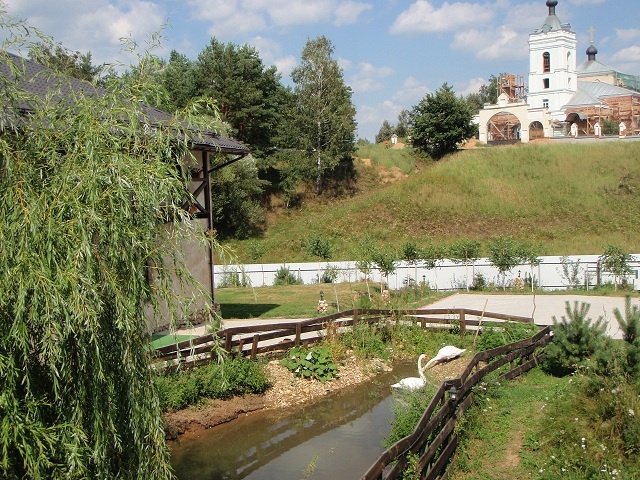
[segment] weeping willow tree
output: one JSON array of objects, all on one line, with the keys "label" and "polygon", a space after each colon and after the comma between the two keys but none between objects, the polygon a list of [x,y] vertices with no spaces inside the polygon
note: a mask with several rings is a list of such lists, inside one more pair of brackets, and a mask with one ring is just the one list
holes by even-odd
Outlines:
[{"label": "weeping willow tree", "polygon": [[[23,67],[1,49],[0,61],[10,66],[10,74],[0,75],[0,264],[0,478],[117,478],[164,479],[172,476],[158,401],[152,380],[145,315],[162,304],[175,304],[171,278],[189,279],[175,247],[181,236],[194,234],[180,204],[189,193],[178,160],[188,155],[189,131],[178,121],[152,125],[143,104],[137,101],[140,84],[121,87],[120,91],[76,91],[58,77],[60,89],[46,96],[31,95],[25,87]],[[0,9],[2,30],[12,26]],[[17,31],[28,31],[20,23]]]}]

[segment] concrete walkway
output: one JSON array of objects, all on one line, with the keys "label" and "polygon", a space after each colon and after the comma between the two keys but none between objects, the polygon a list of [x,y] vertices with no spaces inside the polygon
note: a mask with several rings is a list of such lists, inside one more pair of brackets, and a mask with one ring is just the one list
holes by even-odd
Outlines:
[{"label": "concrete walkway", "polygon": [[[616,307],[624,314],[625,308],[625,297],[588,296],[584,295],[525,295],[476,294],[457,293],[422,308],[462,308],[493,312],[528,317],[533,316],[536,325],[551,325],[553,316],[560,320],[562,316],[566,316],[565,302],[569,301],[572,308],[575,301],[588,303],[591,305],[588,316],[595,322],[601,315],[608,324],[607,334],[613,338],[621,339],[622,335],[613,312]],[[223,323],[223,328],[260,324],[270,324],[304,320],[302,319],[226,319]],[[182,329],[175,333],[200,336],[205,334],[205,325]],[[640,306],[640,299],[634,297],[631,304]]]},{"label": "concrete walkway", "polygon": [[[565,302],[569,301],[572,309],[575,301],[589,303],[591,306],[587,317],[595,322],[601,315],[608,324],[607,335],[620,340],[622,335],[613,312],[616,307],[624,314],[625,310],[625,297],[612,297],[577,295],[535,295],[508,295],[486,294],[472,294],[460,293],[448,297],[424,307],[425,308],[462,308],[473,309],[483,311],[486,301],[486,311],[529,317],[533,316],[536,325],[551,325],[553,316],[560,320],[562,316],[566,316]],[[640,300],[634,297],[631,304],[640,306]]]}]

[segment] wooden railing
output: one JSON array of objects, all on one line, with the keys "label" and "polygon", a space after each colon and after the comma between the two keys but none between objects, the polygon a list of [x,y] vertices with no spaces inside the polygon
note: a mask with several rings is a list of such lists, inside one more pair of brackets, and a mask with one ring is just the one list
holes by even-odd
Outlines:
[{"label": "wooden railing", "polygon": [[[415,468],[420,471],[420,479],[432,480],[448,478],[448,468],[452,462],[458,442],[458,434],[454,431],[458,420],[471,405],[474,397],[472,388],[479,384],[486,375],[509,363],[512,369],[500,376],[499,380],[512,379],[537,365],[542,358],[542,354],[537,354],[536,350],[551,341],[551,329],[547,326],[530,338],[489,350],[478,352],[457,379],[443,381],[411,435],[400,440],[384,452],[361,478],[365,480],[386,480],[400,478],[410,456],[419,456]],[[487,363],[480,368],[481,362]]]},{"label": "wooden railing", "polygon": [[[452,463],[458,442],[458,434],[454,432],[457,421],[472,404],[474,396],[472,389],[488,374],[507,364],[512,368],[498,380],[512,379],[537,365],[543,356],[537,350],[551,341],[551,327],[545,327],[532,337],[489,350],[476,353],[459,378],[442,382],[412,434],[402,439],[382,453],[363,476],[361,480],[387,480],[400,478],[410,456],[418,455],[416,467],[422,473],[420,478],[432,480],[448,478],[448,468]],[[374,324],[381,322],[393,322],[397,324],[419,325],[423,328],[458,328],[461,336],[469,329],[476,330],[482,326],[498,325],[507,321],[533,323],[532,318],[466,309],[434,309],[400,310],[356,309],[306,320],[226,328],[213,334],[155,349],[157,367],[188,367],[210,362],[217,348],[221,347],[228,352],[254,357],[259,354],[315,342],[323,338],[328,327],[342,331],[363,322]]]},{"label": "wooden railing", "polygon": [[289,349],[295,346],[313,343],[323,338],[328,325],[340,331],[353,327],[360,322],[371,324],[390,321],[419,325],[424,328],[458,328],[461,336],[470,328],[510,321],[532,323],[532,318],[466,309],[427,309],[405,310],[365,309],[355,309],[306,320],[244,326],[226,328],[218,332],[155,349],[156,365],[169,367],[174,366],[189,367],[207,363],[220,347],[230,353],[234,353],[255,358],[257,354]]}]

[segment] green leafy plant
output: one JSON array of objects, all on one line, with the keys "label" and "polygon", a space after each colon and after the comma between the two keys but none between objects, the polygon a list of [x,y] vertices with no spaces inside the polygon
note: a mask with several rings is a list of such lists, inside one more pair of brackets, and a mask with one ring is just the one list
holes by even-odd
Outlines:
[{"label": "green leafy plant", "polygon": [[479,350],[487,350],[530,337],[535,334],[538,329],[535,324],[531,323],[511,322],[506,322],[500,326],[491,325],[487,327],[483,327],[481,333],[478,337],[477,346]]},{"label": "green leafy plant", "polygon": [[314,257],[318,257],[321,259],[326,261],[331,259],[332,255],[332,245],[331,241],[328,237],[315,233],[310,235],[309,235],[302,245],[307,254]]},{"label": "green leafy plant", "polygon": [[599,257],[598,262],[603,270],[614,275],[614,290],[616,290],[619,283],[619,281],[624,281],[626,275],[632,273],[629,264],[633,259],[631,255],[627,253],[620,247],[612,245],[610,245],[605,248],[604,254]]},{"label": "green leafy plant", "polygon": [[506,274],[521,262],[521,248],[517,241],[512,236],[502,236],[489,243],[488,247],[489,253],[489,260],[493,266],[497,268],[502,278],[503,290],[506,290]]},{"label": "green leafy plant", "polygon": [[220,399],[229,398],[235,395],[243,395],[251,393],[259,394],[264,392],[270,387],[270,383],[263,368],[259,363],[241,357],[237,357],[220,363],[213,363],[203,366],[168,374],[158,373],[154,380],[160,399],[160,404],[163,411],[172,411],[179,410],[191,405],[196,405],[208,398]]},{"label": "green leafy plant", "polygon": [[624,317],[618,308],[614,308],[614,315],[623,333],[623,339],[626,344],[626,367],[628,372],[635,375],[640,374],[640,308],[636,305],[631,306],[631,298],[627,295],[625,301],[625,312]]},{"label": "green leafy plant", "polygon": [[295,376],[309,379],[314,378],[322,382],[326,382],[337,376],[338,372],[338,367],[331,357],[327,347],[314,347],[310,349],[306,349],[301,347],[295,347],[288,352],[287,358],[283,359],[280,363],[294,373]]},{"label": "green leafy plant", "polygon": [[303,284],[303,281],[295,276],[286,266],[281,266],[276,273],[274,281],[274,285],[299,285]]},{"label": "green leafy plant", "polygon": [[580,264],[580,259],[573,261],[567,256],[563,256],[560,258],[561,268],[561,275],[563,280],[563,284],[570,288],[575,289],[579,288],[581,283],[580,278],[581,269]]},{"label": "green leafy plant", "polygon": [[579,307],[577,300],[572,308],[566,301],[566,316],[562,316],[560,322],[553,316],[553,330],[554,334],[552,342],[545,349],[545,364],[547,369],[555,374],[564,375],[575,371],[578,366],[605,347],[605,338],[606,324],[601,316],[593,323],[587,315],[590,308],[589,304],[582,302]]}]

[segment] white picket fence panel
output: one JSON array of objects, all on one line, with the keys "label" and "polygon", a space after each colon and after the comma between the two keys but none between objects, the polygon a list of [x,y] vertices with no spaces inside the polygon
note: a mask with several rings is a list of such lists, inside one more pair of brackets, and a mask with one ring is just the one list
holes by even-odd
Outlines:
[{"label": "white picket fence panel", "polygon": [[[455,263],[450,260],[445,260],[436,268],[427,270],[421,262],[411,265],[403,261],[397,263],[395,271],[386,279],[382,277],[378,269],[373,268],[369,277],[372,282],[383,283],[390,289],[400,289],[407,285],[407,281],[428,284],[433,290],[457,290],[466,289],[467,277],[471,285],[475,274],[482,274],[486,282],[501,287],[503,281],[498,271],[485,257],[477,261],[473,267]],[[337,269],[338,275],[335,283],[364,281],[365,275],[357,269],[355,260],[343,262],[316,262],[294,263],[226,265],[215,265],[215,283],[218,288],[224,284],[231,272],[235,273],[254,287],[273,285],[278,270],[284,266],[305,284],[318,284],[324,273],[329,268]],[[506,274],[506,285],[513,285],[519,277],[523,279],[533,276],[538,288],[546,290],[554,290],[567,288],[568,284],[562,273],[562,261],[560,256],[543,256],[539,265],[532,268],[528,265],[518,265]],[[579,263],[579,277],[581,285],[590,288],[598,284],[598,255],[568,256],[569,261]],[[634,254],[630,265],[632,272],[627,278],[628,282],[633,284],[635,290],[640,290],[640,254]],[[600,284],[613,283],[614,277],[607,272],[600,272]]]}]

